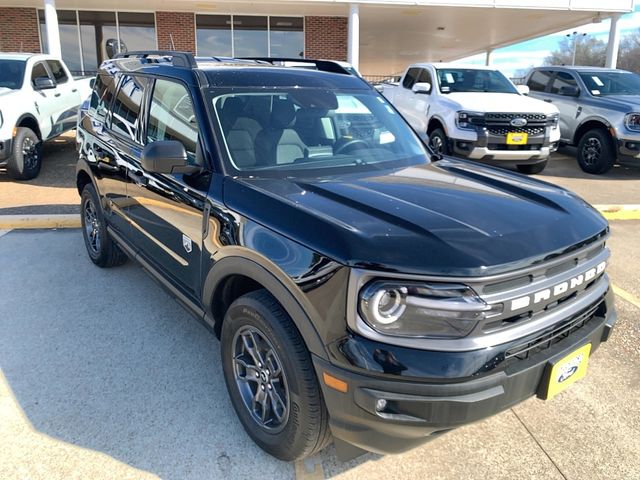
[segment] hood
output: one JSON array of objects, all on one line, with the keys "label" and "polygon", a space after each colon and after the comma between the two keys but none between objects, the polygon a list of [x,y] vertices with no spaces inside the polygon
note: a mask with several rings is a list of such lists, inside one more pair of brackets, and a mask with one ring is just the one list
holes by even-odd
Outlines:
[{"label": "hood", "polygon": [[634,95],[607,95],[603,96],[595,96],[591,98],[597,102],[598,106],[611,109],[615,109],[623,113],[632,112],[640,112],[640,96]]},{"label": "hood", "polygon": [[515,174],[462,161],[445,159],[435,163],[397,170],[320,179],[225,178],[224,202],[235,211],[323,255],[348,266],[417,274],[474,276],[498,273],[529,265],[607,231],[607,221],[586,203],[566,190]]},{"label": "hood", "polygon": [[[6,87],[0,87],[0,96],[3,96],[11,92],[14,92],[14,90]],[[17,91],[16,89],[15,91]]]},{"label": "hood", "polygon": [[542,113],[549,114],[558,113],[557,108],[549,103],[523,95],[511,93],[459,92],[451,93],[441,95],[450,102],[457,104],[454,108],[456,110],[463,110],[479,112],[535,113]]}]

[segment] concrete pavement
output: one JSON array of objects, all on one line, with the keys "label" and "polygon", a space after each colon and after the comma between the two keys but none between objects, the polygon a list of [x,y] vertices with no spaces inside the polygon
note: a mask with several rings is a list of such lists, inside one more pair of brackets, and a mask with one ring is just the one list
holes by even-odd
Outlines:
[{"label": "concrete pavement", "polygon": [[[110,270],[97,269],[87,258],[79,230],[58,231],[12,231],[0,237],[0,313],[0,470],[2,479],[133,478],[202,479],[243,479],[259,474],[261,478],[310,478],[548,479],[640,479],[640,368],[640,330],[637,319],[640,309],[618,298],[619,322],[613,338],[592,356],[587,377],[549,402],[532,399],[495,417],[457,430],[405,454],[385,457],[369,454],[347,463],[337,462],[332,446],[298,466],[277,461],[259,450],[242,430],[228,399],[219,363],[218,341],[133,263]],[[639,279],[627,255],[634,247],[639,221],[613,224],[611,273],[615,282],[632,293]]]}]

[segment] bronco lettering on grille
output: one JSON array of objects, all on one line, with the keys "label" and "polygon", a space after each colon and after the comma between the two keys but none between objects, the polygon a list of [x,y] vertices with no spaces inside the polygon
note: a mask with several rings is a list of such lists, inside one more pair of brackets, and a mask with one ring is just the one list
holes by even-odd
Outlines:
[{"label": "bronco lettering on grille", "polygon": [[588,270],[584,273],[571,278],[554,286],[534,293],[529,295],[517,298],[511,301],[511,311],[519,310],[528,306],[538,304],[545,301],[553,301],[557,297],[567,293],[592,280],[606,269],[606,262],[603,261],[595,267]]}]

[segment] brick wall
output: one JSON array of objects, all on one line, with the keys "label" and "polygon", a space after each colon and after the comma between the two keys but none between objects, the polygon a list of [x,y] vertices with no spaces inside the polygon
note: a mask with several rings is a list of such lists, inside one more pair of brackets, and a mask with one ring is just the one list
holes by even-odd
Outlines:
[{"label": "brick wall", "polygon": [[307,16],[305,19],[305,57],[312,58],[347,61],[348,24],[348,19],[345,17],[339,17]]},{"label": "brick wall", "polygon": [[171,39],[170,34],[173,38],[173,42],[175,50],[196,53],[195,36],[195,21],[193,13],[183,12],[162,12],[158,11],[156,14],[156,24],[157,44],[159,49],[163,50],[167,50],[171,48]]},{"label": "brick wall", "polygon": [[38,32],[38,22],[35,8],[10,8],[0,7],[0,52],[19,52],[17,51],[36,53],[40,53],[40,44]]}]

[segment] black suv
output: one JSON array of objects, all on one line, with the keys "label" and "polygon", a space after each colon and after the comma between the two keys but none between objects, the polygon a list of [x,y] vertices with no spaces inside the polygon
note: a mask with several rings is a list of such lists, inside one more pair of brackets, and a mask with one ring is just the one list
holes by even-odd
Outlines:
[{"label": "black suv", "polygon": [[133,257],[221,339],[221,360],[229,396],[246,431],[266,452],[289,461],[317,452],[333,438],[342,458],[366,450],[385,453],[404,451],[457,426],[494,414],[534,394],[547,399],[584,375],[590,353],[608,338],[616,319],[611,288],[606,274],[608,225],[596,211],[569,191],[512,173],[459,160],[434,157],[394,108],[362,79],[345,73],[277,66],[259,60],[197,59],[185,53],[135,52],[102,64],[91,100],[78,129],[80,156],[76,183],[81,196],[83,234],[91,261],[102,267],[115,266]]}]

